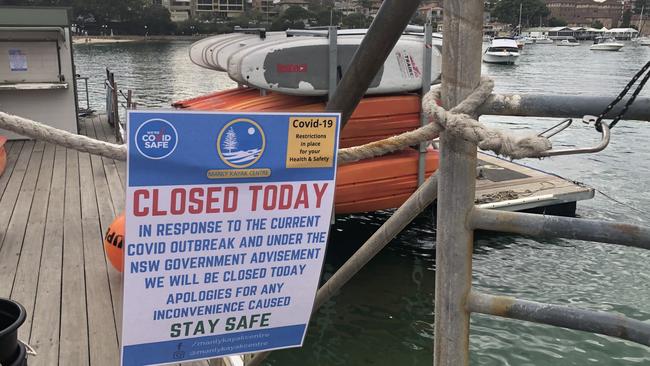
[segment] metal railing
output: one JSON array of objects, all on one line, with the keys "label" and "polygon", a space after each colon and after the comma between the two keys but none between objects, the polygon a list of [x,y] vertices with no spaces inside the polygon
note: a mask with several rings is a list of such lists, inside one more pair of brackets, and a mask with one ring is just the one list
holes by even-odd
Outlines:
[{"label": "metal railing", "polygon": [[133,94],[132,90],[128,89],[126,94],[118,88],[114,73],[107,69],[106,70],[106,78],[104,82],[106,93],[106,111],[108,123],[114,128],[115,136],[117,142],[125,142],[125,129],[120,117],[120,106],[123,110],[125,116],[128,109],[137,109],[137,104],[133,100]]},{"label": "metal railing", "polygon": [[[546,324],[612,336],[650,346],[650,324],[607,313],[541,303],[480,293],[471,288],[472,266],[473,232],[478,229],[551,237],[561,237],[633,246],[650,250],[650,228],[600,221],[485,210],[474,207],[475,178],[473,172],[476,166],[477,146],[444,133],[441,140],[436,260],[434,366],[456,366],[469,365],[469,316],[474,312]],[[448,109],[462,101],[480,81],[481,37],[483,18],[483,2],[476,0],[445,0],[444,5],[444,17],[445,41],[443,45],[442,89],[443,105]]]},{"label": "metal railing", "polygon": [[[77,97],[78,107],[78,112],[79,116],[86,116],[94,113],[94,110],[91,108],[90,103],[88,83],[88,77],[77,74],[75,77]],[[80,95],[84,96],[85,107],[83,109],[81,106],[82,99],[81,101]],[[84,81],[82,85],[80,85],[80,81]],[[83,88],[81,87],[83,84]]]},{"label": "metal railing", "polygon": [[[602,242],[650,249],[650,228],[626,224],[580,219],[486,210],[474,204],[476,178],[477,146],[460,138],[443,132],[440,138],[440,167],[318,291],[314,307],[314,312],[351,278],[416,216],[437,198],[434,366],[469,366],[469,321],[471,313],[481,313],[546,324],[616,337],[650,346],[650,324],[618,315],[480,293],[472,289],[472,259],[474,230],[479,229],[548,237],[559,237]],[[459,103],[473,91],[480,81],[482,46],[483,0],[444,0],[444,30],[441,94],[443,106],[448,110]],[[419,0],[385,0],[360,46],[327,105],[326,111],[342,112],[342,128],[394,46],[419,4]],[[592,108],[602,105],[582,97],[527,96],[521,95],[510,98],[494,94],[485,106],[491,110],[478,110],[492,114],[576,117],[593,113]],[[630,118],[650,120],[650,109],[643,107],[650,101],[645,99]],[[264,351],[245,363],[250,366],[259,366],[269,353]]]}]

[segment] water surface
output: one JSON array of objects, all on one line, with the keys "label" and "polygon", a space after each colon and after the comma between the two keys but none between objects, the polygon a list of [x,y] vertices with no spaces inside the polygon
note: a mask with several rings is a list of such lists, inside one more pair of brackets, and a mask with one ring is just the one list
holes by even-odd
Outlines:
[{"label": "water surface", "polygon": [[[304,348],[274,352],[268,363],[278,365],[432,365],[435,265],[435,230],[428,212],[416,220],[365,268],[312,319]],[[539,301],[610,311],[646,321],[650,318],[650,252],[611,245],[560,239],[549,240],[498,234],[483,234],[477,238],[474,251],[473,285],[481,291]],[[103,109],[104,91],[102,85],[105,66],[114,71],[120,88],[134,90],[138,102],[145,107],[168,108],[172,101],[234,86],[225,74],[206,70],[192,64],[187,56],[189,43],[130,43],[74,46],[78,73],[91,77],[91,104],[96,109]],[[579,203],[577,214],[582,217],[647,225],[650,220],[650,146],[650,124],[623,120],[612,132],[612,144],[599,154],[559,157],[542,160],[525,160],[524,164],[554,172],[567,178],[583,182],[616,199],[618,203],[597,192],[596,199]],[[473,314],[471,328],[471,358],[474,365],[650,365],[650,350],[645,347],[607,337],[546,326]],[[592,52],[586,42],[579,47],[558,47],[554,45],[527,45],[517,66],[484,65],[483,72],[495,78],[497,91],[614,96],[650,57],[650,47],[638,48],[628,45],[620,52]],[[324,277],[329,277],[346,258],[390,216],[389,212],[338,217],[328,253]],[[541,131],[560,119],[500,117],[483,117],[482,121],[498,127],[525,132]],[[595,144],[600,136],[594,129],[579,123],[554,140],[555,146],[581,146]],[[650,98],[650,89],[641,94]]]}]

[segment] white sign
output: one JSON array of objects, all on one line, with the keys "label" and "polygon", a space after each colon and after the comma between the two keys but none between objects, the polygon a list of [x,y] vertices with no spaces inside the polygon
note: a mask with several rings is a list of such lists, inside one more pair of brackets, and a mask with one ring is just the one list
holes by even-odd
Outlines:
[{"label": "white sign", "polygon": [[163,364],[300,346],[306,332],[323,263],[334,199],[339,114],[260,114],[242,115],[215,113],[129,111],[128,178],[126,213],[122,355],[122,365]]},{"label": "white sign", "polygon": [[11,71],[28,71],[27,60],[27,56],[22,50],[18,49],[9,49],[9,55],[10,67]]}]

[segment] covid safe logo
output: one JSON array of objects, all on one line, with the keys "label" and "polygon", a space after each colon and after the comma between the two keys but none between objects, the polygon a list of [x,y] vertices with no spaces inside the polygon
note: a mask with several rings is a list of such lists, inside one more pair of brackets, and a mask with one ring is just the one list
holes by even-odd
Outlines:
[{"label": "covid safe logo", "polygon": [[256,163],[261,157],[264,151],[266,142],[264,133],[261,127],[255,122],[249,119],[241,118],[227,123],[221,130],[217,139],[217,148],[219,156],[224,163],[233,168],[246,168]]},{"label": "covid safe logo", "polygon": [[143,123],[137,130],[135,134],[135,140],[138,151],[144,156],[150,159],[162,159],[170,155],[176,148],[178,141],[178,133],[172,124],[165,120],[161,119],[150,119]]}]

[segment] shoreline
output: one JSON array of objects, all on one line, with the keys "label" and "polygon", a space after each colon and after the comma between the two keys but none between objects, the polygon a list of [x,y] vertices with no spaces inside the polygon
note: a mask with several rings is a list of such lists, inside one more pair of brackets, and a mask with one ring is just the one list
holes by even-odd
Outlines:
[{"label": "shoreline", "polygon": [[160,35],[148,36],[136,35],[114,36],[104,36],[90,35],[86,36],[76,35],[72,37],[73,44],[107,44],[116,43],[139,42],[189,41],[196,41],[211,35],[193,35],[189,36],[173,35]]}]

